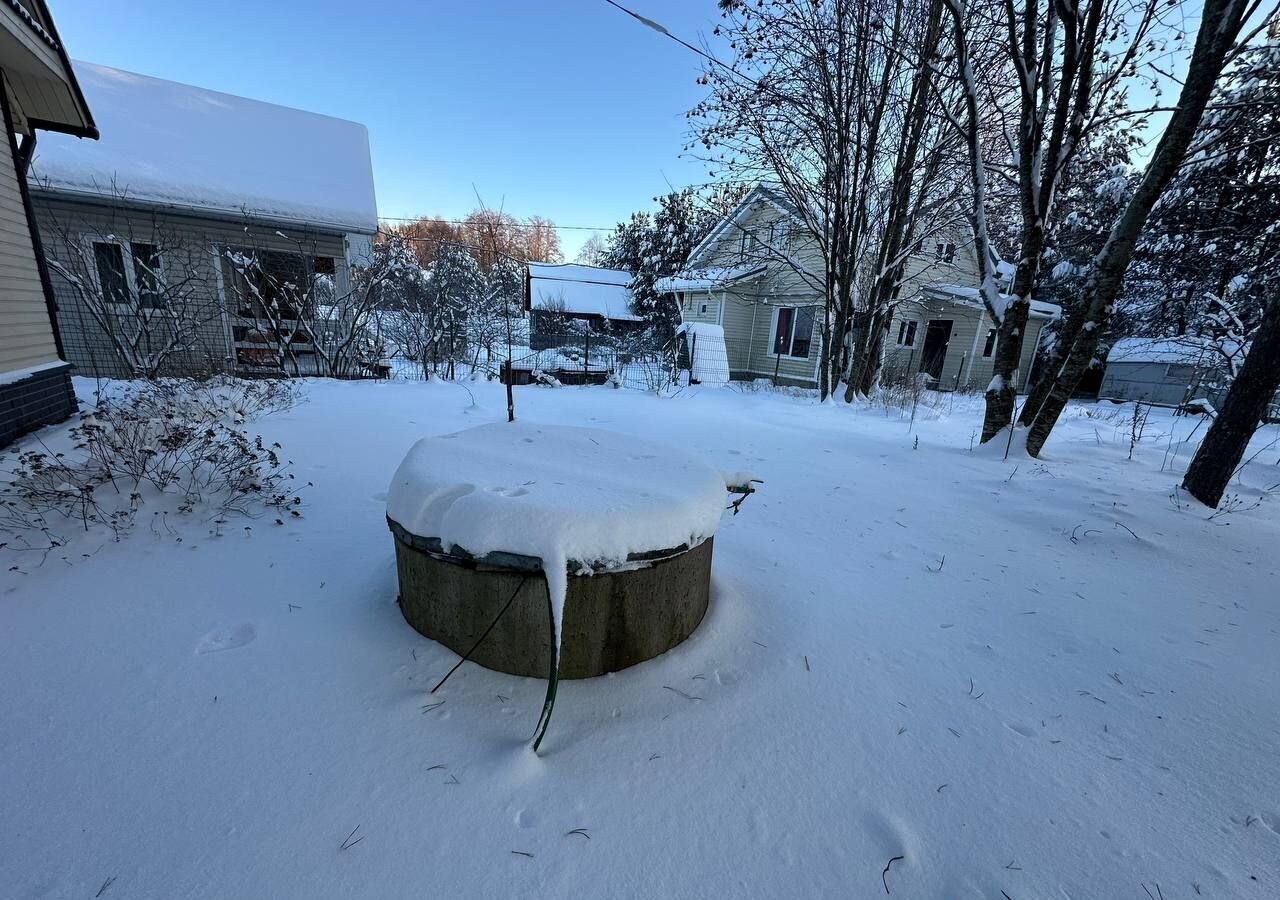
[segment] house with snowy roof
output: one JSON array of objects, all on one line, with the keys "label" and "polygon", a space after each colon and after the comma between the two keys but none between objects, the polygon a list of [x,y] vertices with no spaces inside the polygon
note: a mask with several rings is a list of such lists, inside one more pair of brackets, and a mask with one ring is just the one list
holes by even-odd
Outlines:
[{"label": "house with snowy roof", "polygon": [[643,327],[642,317],[632,311],[631,276],[629,272],[585,265],[531,262],[527,264],[524,304],[529,317],[529,342],[532,349],[539,350],[567,343],[581,344],[583,332],[615,335]]},{"label": "house with snowy roof", "polygon": [[70,140],[95,139],[99,133],[47,6],[42,0],[8,0],[0,4],[0,111],[4,119],[5,139],[0,144],[0,411],[0,447],[41,426],[61,421],[75,412],[76,403],[65,356],[54,321],[54,296],[32,208],[27,171],[40,132],[68,134]]},{"label": "house with snowy roof", "polygon": [[[732,379],[772,378],[778,384],[816,388],[821,348],[823,262],[818,250],[806,236],[802,216],[781,193],[762,184],[749,191],[693,251],[684,272],[657,282],[658,291],[671,295],[685,323],[704,323],[720,328]],[[918,245],[906,264],[903,285],[884,349],[883,376],[885,381],[906,381],[924,372],[939,389],[984,388],[992,376],[998,329],[977,292],[977,262],[971,238],[941,231]],[[1033,301],[1020,369],[1024,390],[1043,327],[1061,313],[1056,305]],[[707,341],[706,329],[698,329],[699,341]]]},{"label": "house with snowy roof", "polygon": [[323,374],[314,345],[315,328],[301,329],[299,321],[349,291],[353,266],[368,258],[378,224],[367,129],[359,123],[84,62],[73,68],[97,114],[104,138],[95,145],[58,136],[40,144],[32,163],[31,193],[41,237],[47,250],[66,359],[81,373],[112,377],[146,374],[199,374],[212,372]]}]

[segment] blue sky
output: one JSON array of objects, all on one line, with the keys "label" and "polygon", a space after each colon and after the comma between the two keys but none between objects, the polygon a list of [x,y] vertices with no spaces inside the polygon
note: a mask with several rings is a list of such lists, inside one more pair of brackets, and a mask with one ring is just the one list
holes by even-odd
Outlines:
[{"label": "blue sky", "polygon": [[[72,57],[354,120],[368,125],[380,214],[386,216],[463,215],[476,206],[475,193],[519,216],[542,214],[562,225],[611,225],[668,188],[706,180],[702,166],[679,156],[686,130],[684,114],[699,98],[697,57],[599,0],[429,0],[371,3],[330,0],[222,0],[218,3],[175,3],[170,0],[58,0],[50,5]],[[691,41],[714,26],[715,0],[634,0],[627,4]],[[560,237],[570,259],[589,232],[563,230]]]}]

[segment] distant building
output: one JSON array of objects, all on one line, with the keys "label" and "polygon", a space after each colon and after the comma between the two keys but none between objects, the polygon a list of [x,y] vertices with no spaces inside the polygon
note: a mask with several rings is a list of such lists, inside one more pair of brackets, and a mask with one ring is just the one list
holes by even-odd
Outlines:
[{"label": "distant building", "polygon": [[317,314],[350,289],[352,265],[370,255],[377,214],[366,127],[357,123],[79,61],[74,68],[98,114],[105,138],[94,146],[61,138],[41,142],[32,165],[31,191],[36,217],[50,262],[66,356],[78,373],[122,378],[152,368],[158,374],[249,373],[328,374],[300,326],[300,317]]},{"label": "distant building", "polygon": [[632,311],[631,274],[625,271],[575,264],[555,264],[529,262],[527,266],[525,306],[530,318],[529,341],[531,349],[540,350],[567,342],[581,345],[582,335],[591,331],[604,335],[633,331],[643,326],[642,318]]},{"label": "distant building", "polygon": [[[721,326],[732,379],[771,378],[781,384],[816,388],[821,354],[823,304],[821,254],[805,235],[803,220],[785,197],[765,186],[756,186],[693,250],[685,272],[657,281],[657,289],[672,296],[685,323],[708,323]],[[938,389],[985,388],[992,377],[997,329],[977,291],[977,265],[971,241],[947,233],[920,243],[906,265],[903,284],[884,347],[883,376],[886,381],[906,381],[923,372]],[[1019,390],[1025,389],[1042,328],[1061,313],[1056,305],[1034,301],[1021,355]]]},{"label": "distant building", "polygon": [[[1109,351],[1098,397],[1115,401],[1141,401],[1160,406],[1177,407],[1199,401],[1215,410],[1220,408],[1231,385],[1233,367],[1243,361],[1246,349],[1231,343],[1187,336],[1172,338],[1127,338],[1117,341]],[[1267,417],[1273,420],[1280,417],[1280,393],[1274,398]]]},{"label": "distant building", "polygon": [[64,420],[77,409],[68,366],[54,319],[55,299],[36,227],[26,172],[36,145],[36,130],[59,132],[79,138],[98,138],[98,131],[44,0],[8,0],[0,5],[0,95],[5,131],[0,157],[0,448],[39,426]]}]

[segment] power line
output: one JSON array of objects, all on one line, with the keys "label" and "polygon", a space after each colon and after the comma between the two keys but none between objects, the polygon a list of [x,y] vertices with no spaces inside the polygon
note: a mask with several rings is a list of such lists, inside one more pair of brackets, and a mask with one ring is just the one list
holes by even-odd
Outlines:
[{"label": "power line", "polygon": [[[547,228],[557,230],[612,231],[615,226],[559,225],[547,222],[537,223],[505,222],[501,223],[493,223],[496,228],[528,228],[532,229]],[[382,221],[415,223],[420,222],[434,223],[436,222],[451,225],[478,225],[482,227],[489,227],[490,223],[467,220],[457,220],[441,219],[433,216],[426,215],[414,217],[404,217],[382,216],[377,217]]]}]

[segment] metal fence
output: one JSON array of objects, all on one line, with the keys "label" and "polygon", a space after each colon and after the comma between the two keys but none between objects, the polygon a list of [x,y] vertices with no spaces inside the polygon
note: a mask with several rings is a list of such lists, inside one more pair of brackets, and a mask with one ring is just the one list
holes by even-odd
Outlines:
[{"label": "metal fence", "polygon": [[644,390],[658,390],[699,381],[710,372],[729,371],[724,352],[680,335],[663,340],[647,329],[625,333],[610,333],[595,329],[578,328],[550,334],[544,332],[532,334],[527,344],[508,346],[500,341],[488,346],[468,344],[450,358],[424,362],[395,354],[389,361],[390,377],[395,380],[422,380],[434,377],[451,379],[469,378],[504,379],[509,359],[512,380],[516,384],[604,385],[609,384]]}]

